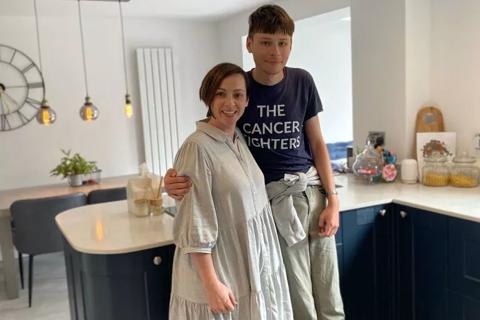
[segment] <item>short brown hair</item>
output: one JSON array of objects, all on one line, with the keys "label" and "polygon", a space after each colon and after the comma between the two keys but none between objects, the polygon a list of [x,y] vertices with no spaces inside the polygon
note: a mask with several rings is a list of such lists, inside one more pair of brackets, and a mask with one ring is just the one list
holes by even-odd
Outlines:
[{"label": "short brown hair", "polygon": [[278,32],[281,32],[287,35],[292,36],[295,28],[293,20],[283,8],[277,5],[264,5],[255,10],[249,17],[249,28],[248,35],[251,39],[255,33],[263,33],[274,34]]},{"label": "short brown hair", "polygon": [[242,75],[245,81],[246,92],[247,98],[249,94],[248,78],[246,74],[242,68],[237,65],[230,63],[220,63],[211,69],[206,75],[202,81],[199,91],[199,95],[200,99],[204,102],[209,109],[207,116],[211,116],[210,108],[215,96],[217,90],[220,86],[222,81],[226,78],[232,75],[237,74]]}]

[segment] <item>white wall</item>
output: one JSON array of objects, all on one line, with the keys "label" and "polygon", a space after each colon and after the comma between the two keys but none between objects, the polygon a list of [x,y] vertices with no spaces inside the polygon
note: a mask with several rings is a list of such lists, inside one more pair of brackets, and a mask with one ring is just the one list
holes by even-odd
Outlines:
[{"label": "white wall", "polygon": [[406,150],[404,135],[406,123],[405,68],[405,3],[401,1],[351,0],[352,51],[353,105],[354,140],[356,145],[363,146],[369,131],[386,131],[386,145],[395,150],[399,155],[400,159],[404,157]]},{"label": "white wall", "polygon": [[432,9],[431,17],[432,21],[431,90],[434,101],[443,112],[446,130],[457,132],[457,151],[471,150],[474,133],[480,133],[480,0],[436,0],[431,3]]},{"label": "white wall", "polygon": [[296,32],[291,56],[288,65],[303,68],[312,74],[322,101],[324,110],[320,115],[323,136],[327,142],[349,141],[353,140],[352,93],[351,37],[350,32],[350,8],[345,8],[296,21]]},{"label": "white wall", "polygon": [[480,15],[480,2],[473,0],[452,1],[448,0],[411,0],[378,2],[373,0],[352,0],[352,31],[354,136],[357,144],[362,144],[368,130],[385,130],[387,134],[387,146],[398,151],[399,159],[413,156],[415,123],[417,110],[426,105],[436,105],[443,111],[446,130],[457,132],[457,151],[471,150],[473,136],[480,131],[480,91],[477,86],[480,81]]},{"label": "white wall", "polygon": [[[241,42],[241,37],[248,32],[248,17],[253,10],[249,10],[244,12],[227,18],[217,23],[219,46],[219,54],[220,60],[235,63],[242,66],[242,47],[246,44]],[[314,16],[331,11],[343,8],[348,7],[350,2],[349,0],[325,0],[321,1],[315,0],[281,0],[274,3],[283,7],[295,21],[296,20]],[[295,42],[295,33],[294,40]]]},{"label": "white wall", "polygon": [[[127,120],[123,115],[124,83],[119,18],[104,18],[95,16],[95,3],[83,7],[89,90],[94,102],[100,109],[100,119],[90,124],[80,120],[78,112],[85,96],[77,14],[75,2],[48,0],[39,3],[43,68],[47,91],[47,98],[57,114],[57,122],[51,127],[40,126],[34,120],[25,127],[9,132],[0,132],[0,190],[41,184],[58,183],[59,179],[50,177],[49,172],[58,162],[61,155],[59,149],[64,148],[79,152],[89,160],[96,160],[105,177],[137,172],[138,164],[143,161],[143,142],[139,104],[136,63],[134,49],[138,47],[152,47],[171,46],[174,52],[179,92],[180,139],[184,139],[194,128],[194,121],[206,113],[197,96],[200,81],[208,68],[219,60],[215,46],[215,29],[213,24],[178,20],[143,19],[126,19],[125,23],[131,93],[134,101],[135,115],[133,119]],[[10,17],[0,16],[0,30],[9,30],[0,34],[0,43],[12,46],[24,52],[34,60],[38,61],[33,17]],[[42,16],[53,5],[66,6],[66,15],[61,17]],[[118,7],[112,5],[115,14]]]},{"label": "white wall", "polygon": [[432,100],[430,72],[431,68],[431,0],[406,0],[406,33],[405,37],[406,43],[406,103],[406,119],[404,136],[405,146],[405,157],[412,157],[416,152],[416,145],[415,128],[416,114],[421,107],[434,104]]}]

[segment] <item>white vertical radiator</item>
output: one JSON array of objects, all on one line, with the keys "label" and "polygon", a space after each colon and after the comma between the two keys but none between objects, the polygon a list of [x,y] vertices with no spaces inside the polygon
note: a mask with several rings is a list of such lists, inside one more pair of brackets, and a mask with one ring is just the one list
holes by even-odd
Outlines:
[{"label": "white vertical radiator", "polygon": [[148,166],[153,173],[163,175],[167,169],[172,167],[174,157],[179,147],[177,105],[173,57],[171,48],[140,48],[136,50],[137,56],[140,92],[145,150],[145,157]]}]

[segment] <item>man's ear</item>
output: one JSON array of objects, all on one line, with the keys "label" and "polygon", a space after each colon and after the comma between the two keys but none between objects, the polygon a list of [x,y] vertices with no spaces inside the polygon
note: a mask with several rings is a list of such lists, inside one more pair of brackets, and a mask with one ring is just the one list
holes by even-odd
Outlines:
[{"label": "man's ear", "polygon": [[246,41],[246,47],[248,52],[251,53],[252,53],[251,47],[253,40],[250,36],[247,36]]}]

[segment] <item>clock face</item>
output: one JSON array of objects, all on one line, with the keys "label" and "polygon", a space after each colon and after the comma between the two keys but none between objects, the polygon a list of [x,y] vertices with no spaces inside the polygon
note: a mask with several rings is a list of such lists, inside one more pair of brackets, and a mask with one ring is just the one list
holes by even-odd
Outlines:
[{"label": "clock face", "polygon": [[45,90],[43,77],[39,68],[29,57],[22,52],[14,48],[0,44],[0,131],[10,131],[21,127],[29,123],[36,115],[44,98]]}]

